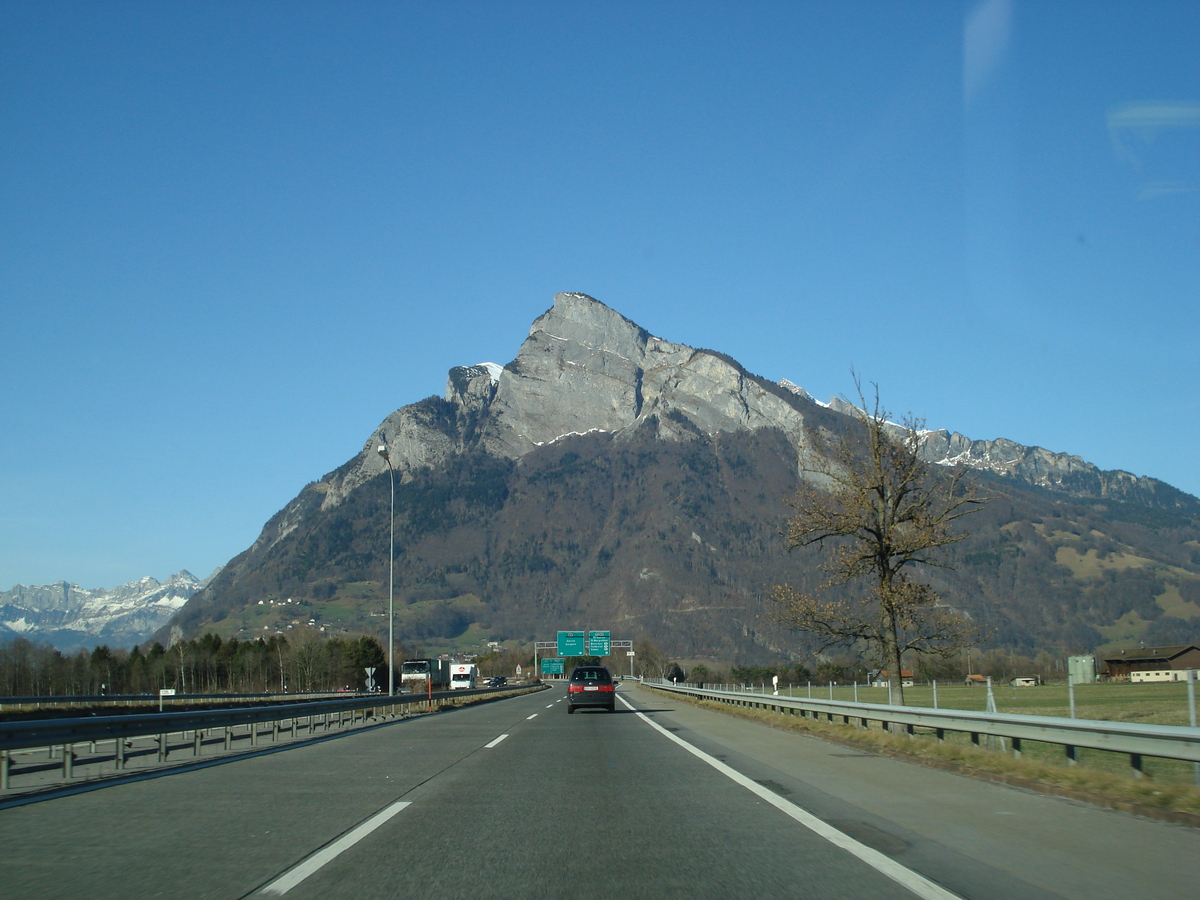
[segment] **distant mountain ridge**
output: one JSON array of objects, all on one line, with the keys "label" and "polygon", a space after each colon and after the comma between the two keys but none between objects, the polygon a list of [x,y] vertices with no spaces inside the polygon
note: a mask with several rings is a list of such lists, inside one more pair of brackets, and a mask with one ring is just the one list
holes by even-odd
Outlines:
[{"label": "distant mountain ridge", "polygon": [[[763,594],[773,582],[815,580],[818,555],[784,554],[779,531],[812,453],[811,432],[849,427],[845,401],[819,402],[791,383],[763,380],[720,352],[664,341],[586,294],[559,293],[550,309],[535,320],[514,361],[451,368],[445,392],[389,414],[352,460],[310,485],[267,523],[257,540],[181,610],[175,621],[187,635],[210,626],[247,636],[287,626],[265,615],[262,599],[300,597],[315,621],[340,627],[378,628],[379,598],[386,595],[388,478],[386,464],[375,449],[386,442],[397,482],[397,597],[402,597],[401,640],[427,640],[462,633],[472,624],[491,634],[521,637],[600,621],[650,634],[677,653],[739,655],[785,652],[788,640],[763,622]],[[925,435],[925,453],[933,462],[966,464],[996,484],[1007,505],[978,520],[987,526],[956,550],[961,572],[934,576],[951,601],[981,620],[1006,642],[1078,645],[1140,630],[1165,612],[1185,623],[1200,614],[1190,592],[1200,577],[1200,501],[1155,479],[1101,470],[1077,457],[1004,441],[975,441],[943,430]]]},{"label": "distant mountain ridge", "polygon": [[0,636],[21,636],[37,642],[46,641],[65,653],[102,644],[126,648],[142,642],[165,623],[198,591],[212,578],[200,580],[186,570],[181,570],[162,583],[150,576],[110,589],[83,589],[79,585],[63,581],[48,585],[18,585],[0,595]]},{"label": "distant mountain ridge", "polygon": [[[974,440],[960,433],[942,429],[922,431],[924,459],[945,466],[961,466],[1024,482],[1032,486],[1058,492],[1083,499],[1131,501],[1165,509],[1176,509],[1191,515],[1200,513],[1200,500],[1156,478],[1135,475],[1122,470],[1103,470],[1075,455],[1022,444],[1006,439]],[[855,407],[843,398],[832,398],[825,406],[840,413],[852,415]],[[780,384],[803,398],[816,402],[806,391],[784,379]]]}]

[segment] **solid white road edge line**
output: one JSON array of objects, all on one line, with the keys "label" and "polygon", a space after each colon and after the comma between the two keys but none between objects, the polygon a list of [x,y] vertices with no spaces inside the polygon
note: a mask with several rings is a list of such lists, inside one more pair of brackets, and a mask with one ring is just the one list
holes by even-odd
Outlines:
[{"label": "solid white road edge line", "polygon": [[295,867],[262,889],[259,893],[267,895],[280,895],[284,894],[382,825],[411,804],[411,801],[397,801],[364,822],[338,840],[308,857]]},{"label": "solid white road edge line", "polygon": [[882,874],[911,891],[923,900],[963,900],[959,896],[905,867],[889,857],[857,841],[808,812],[753,781],[719,760],[690,744],[656,723],[623,698],[619,697],[624,705],[653,728],[723,774],[820,836],[853,855]]},{"label": "solid white road edge line", "polygon": [[485,749],[491,749],[495,747],[510,735],[506,734],[501,735],[485,745]]}]

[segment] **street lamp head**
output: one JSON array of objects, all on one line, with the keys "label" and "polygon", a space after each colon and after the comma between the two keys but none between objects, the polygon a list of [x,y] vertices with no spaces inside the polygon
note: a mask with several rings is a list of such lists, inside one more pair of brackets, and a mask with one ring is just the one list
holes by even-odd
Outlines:
[{"label": "street lamp head", "polygon": [[377,449],[378,454],[390,463],[390,459],[387,446],[381,443]]}]

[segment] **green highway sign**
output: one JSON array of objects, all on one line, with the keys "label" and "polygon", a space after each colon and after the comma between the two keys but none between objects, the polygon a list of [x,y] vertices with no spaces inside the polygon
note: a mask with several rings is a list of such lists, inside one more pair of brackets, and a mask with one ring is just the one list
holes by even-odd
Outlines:
[{"label": "green highway sign", "polygon": [[560,657],[581,656],[585,655],[585,646],[584,631],[558,631],[557,636],[557,652]]},{"label": "green highway sign", "polygon": [[588,651],[589,655],[598,656],[606,656],[610,654],[611,648],[610,631],[591,631],[588,635]]},{"label": "green highway sign", "polygon": [[560,675],[565,674],[565,661],[561,658],[545,658],[540,661],[541,667],[541,673],[544,675]]}]

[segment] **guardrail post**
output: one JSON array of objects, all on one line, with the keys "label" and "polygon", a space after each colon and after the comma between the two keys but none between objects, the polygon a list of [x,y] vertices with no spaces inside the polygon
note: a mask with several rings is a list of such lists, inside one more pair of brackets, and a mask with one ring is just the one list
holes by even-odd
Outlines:
[{"label": "guardrail post", "polygon": [[251,746],[255,748],[258,744],[258,731],[256,721],[249,724],[250,730]]},{"label": "guardrail post", "polygon": [[201,752],[202,738],[203,733],[201,729],[197,729],[194,731],[193,744],[193,756],[199,756]]},{"label": "guardrail post", "polygon": [[272,742],[277,741],[279,730],[279,720],[272,721],[272,729],[271,736]]},{"label": "guardrail post", "polygon": [[939,743],[944,743],[945,739],[945,729],[940,727],[935,729],[936,739]]},{"label": "guardrail post", "polygon": [[73,776],[74,748],[74,744],[63,744],[63,776],[64,780],[70,780]]},{"label": "guardrail post", "polygon": [[1077,748],[1072,745],[1065,745],[1065,754],[1068,766],[1073,766],[1077,764],[1078,760],[1078,755]]},{"label": "guardrail post", "polygon": [[1018,737],[1012,737],[1012,754],[1014,759],[1020,759],[1022,755],[1022,739]]},{"label": "guardrail post", "polygon": [[9,783],[10,751],[2,750],[0,753],[0,791],[8,791]]},{"label": "guardrail post", "polygon": [[[977,732],[971,732],[970,735],[971,743],[976,746],[980,746],[980,734]],[[1069,751],[1073,751],[1074,748],[1069,748]],[[1068,754],[1070,757],[1070,752]]]},{"label": "guardrail post", "polygon": [[224,750],[229,751],[231,748],[231,726],[225,726],[224,731]]},{"label": "guardrail post", "polygon": [[158,761],[161,762],[165,761],[168,757],[167,734],[163,733],[158,736]]},{"label": "guardrail post", "polygon": [[1144,777],[1144,771],[1143,758],[1142,754],[1134,753],[1130,753],[1130,759],[1131,773],[1133,778],[1138,779]]},{"label": "guardrail post", "polygon": [[[1197,715],[1195,689],[1197,674],[1196,669],[1189,669],[1187,672],[1187,689],[1189,709],[1189,719],[1191,727],[1196,727],[1197,723]],[[1200,786],[1200,761],[1193,764],[1194,782]]]},{"label": "guardrail post", "polygon": [[114,768],[119,771],[125,769],[125,739],[119,735],[114,742]]}]

